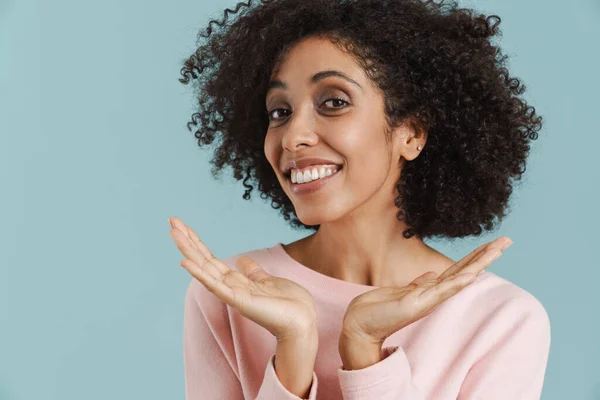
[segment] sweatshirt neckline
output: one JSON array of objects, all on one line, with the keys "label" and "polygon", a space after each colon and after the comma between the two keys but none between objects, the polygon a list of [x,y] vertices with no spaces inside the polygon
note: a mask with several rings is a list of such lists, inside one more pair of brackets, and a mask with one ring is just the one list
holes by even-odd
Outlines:
[{"label": "sweatshirt neckline", "polygon": [[[311,269],[291,257],[284,248],[282,243],[278,242],[273,246],[267,249],[270,255],[279,261],[285,264],[285,270],[295,276],[302,285],[309,286],[321,291],[343,295],[349,295],[353,297],[380,287],[378,286],[365,285],[346,281],[331,277]],[[484,270],[476,280],[479,281],[491,274],[489,270]]]},{"label": "sweatshirt neckline", "polygon": [[378,286],[365,285],[346,281],[328,276],[307,267],[291,257],[284,248],[282,243],[278,242],[268,250],[272,256],[285,264],[285,269],[295,276],[304,285],[313,287],[329,293],[334,293],[342,295],[350,295],[354,296],[359,295],[371,290],[378,288]]}]

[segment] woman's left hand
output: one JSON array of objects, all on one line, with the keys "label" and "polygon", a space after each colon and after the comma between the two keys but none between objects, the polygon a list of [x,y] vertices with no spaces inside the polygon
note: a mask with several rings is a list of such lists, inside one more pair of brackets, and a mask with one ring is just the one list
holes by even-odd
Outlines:
[{"label": "woman's left hand", "polygon": [[381,287],[370,291],[356,297],[350,302],[344,317],[340,341],[344,343],[359,343],[369,346],[381,346],[386,338],[406,326],[428,315],[440,304],[460,291],[475,280],[478,274],[493,262],[496,256],[501,256],[503,251],[513,243],[508,237],[504,236],[479,247],[443,272],[439,277],[432,270],[418,277],[405,287]]}]

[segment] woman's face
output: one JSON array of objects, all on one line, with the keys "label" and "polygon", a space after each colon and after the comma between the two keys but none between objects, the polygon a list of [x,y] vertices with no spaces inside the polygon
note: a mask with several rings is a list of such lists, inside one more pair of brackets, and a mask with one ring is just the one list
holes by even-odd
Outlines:
[{"label": "woman's face", "polygon": [[[269,116],[269,124],[264,143],[264,153],[275,172],[283,189],[294,205],[297,216],[304,224],[315,225],[337,220],[351,213],[367,215],[394,207],[395,189],[399,176],[398,152],[394,150],[392,142],[387,142],[385,136],[386,127],[383,96],[371,83],[355,60],[326,39],[308,38],[295,45],[288,53],[271,81],[280,81],[280,85],[273,85],[267,94],[265,103]],[[325,178],[327,182],[317,190],[301,194],[303,183],[293,183],[281,170],[289,161],[315,157],[325,159],[342,167],[338,172]],[[316,79],[310,80],[314,75],[326,71],[336,71],[351,79],[354,83],[336,75],[322,75]],[[311,186],[318,186],[320,182],[314,181]]]}]

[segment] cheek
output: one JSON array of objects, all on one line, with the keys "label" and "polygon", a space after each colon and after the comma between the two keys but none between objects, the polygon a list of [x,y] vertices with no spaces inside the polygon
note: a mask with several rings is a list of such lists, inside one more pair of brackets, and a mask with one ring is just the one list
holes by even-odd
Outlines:
[{"label": "cheek", "polygon": [[265,156],[273,168],[276,168],[278,164],[280,156],[277,153],[277,147],[273,135],[267,134],[264,141],[263,149]]},{"label": "cheek", "polygon": [[277,138],[273,135],[266,134],[268,135],[265,138],[263,149],[265,157],[271,166],[273,172],[276,176],[284,192],[286,192],[285,177],[280,174],[279,171],[281,160],[283,150],[282,149],[280,143]]},{"label": "cheek", "polygon": [[386,165],[389,159],[389,149],[384,138],[377,137],[377,132],[372,132],[373,127],[364,127],[364,130],[354,130],[343,132],[345,134],[330,140],[330,144],[338,154],[342,155],[350,168],[354,171],[358,172],[362,170],[371,172],[378,171],[381,173],[381,169]]},{"label": "cheek", "polygon": [[366,191],[368,192],[380,187],[386,180],[390,171],[390,167],[388,149],[381,143],[374,139],[373,140],[362,142],[355,147],[346,149],[345,157],[347,158],[347,163],[346,178],[352,187],[355,187],[359,192]]}]

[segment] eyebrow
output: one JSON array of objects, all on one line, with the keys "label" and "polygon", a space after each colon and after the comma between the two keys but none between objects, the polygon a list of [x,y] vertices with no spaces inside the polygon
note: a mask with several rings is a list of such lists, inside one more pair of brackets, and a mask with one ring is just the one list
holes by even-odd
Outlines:
[{"label": "eyebrow", "polygon": [[[335,70],[327,70],[316,73],[312,76],[309,81],[310,83],[314,84],[328,77],[335,76],[343,79],[351,83],[356,86],[361,90],[363,90],[360,84],[343,73],[339,71]],[[276,79],[269,82],[267,93],[268,94],[270,90],[277,88],[283,89],[287,89],[287,85],[280,80]]]}]

